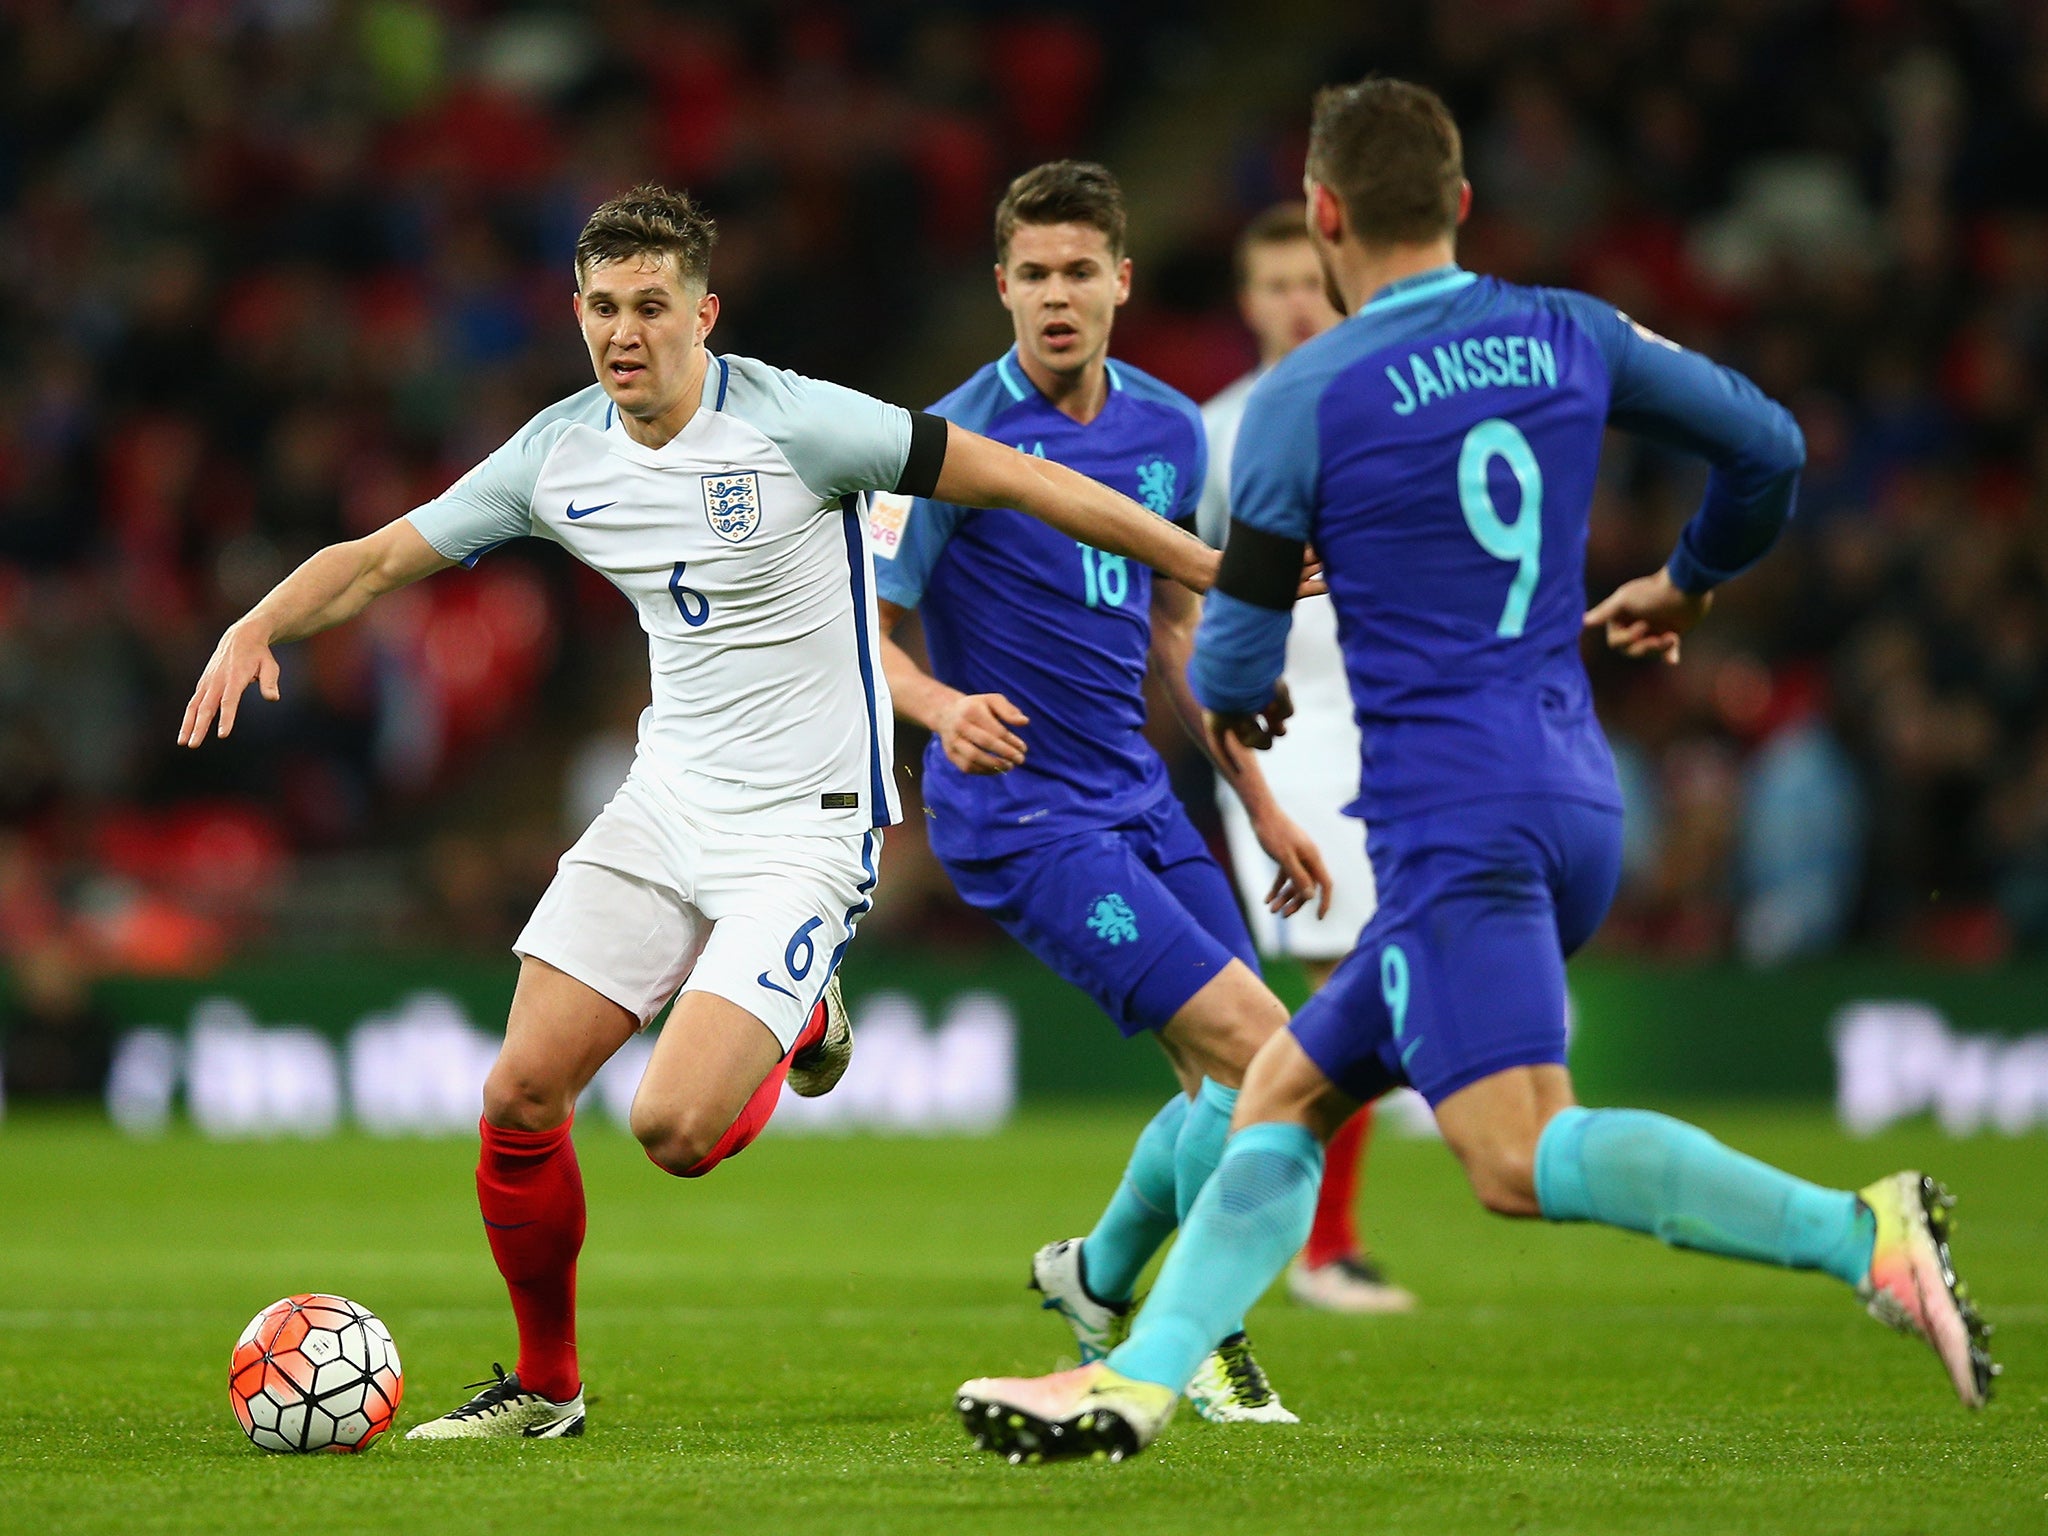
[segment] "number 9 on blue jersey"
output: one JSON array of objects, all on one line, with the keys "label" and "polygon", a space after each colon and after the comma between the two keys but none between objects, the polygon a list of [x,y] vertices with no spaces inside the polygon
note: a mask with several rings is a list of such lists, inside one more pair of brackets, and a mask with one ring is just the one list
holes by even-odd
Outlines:
[{"label": "number 9 on blue jersey", "polygon": [[[1514,639],[1523,634],[1540,569],[1543,481],[1540,467],[1525,435],[1509,421],[1491,417],[1474,425],[1464,439],[1457,470],[1460,503],[1467,526],[1482,549],[1496,560],[1517,562],[1518,566],[1495,630],[1500,637]],[[1493,459],[1503,459],[1520,488],[1520,502],[1515,522],[1504,522],[1495,506],[1488,475]]]}]

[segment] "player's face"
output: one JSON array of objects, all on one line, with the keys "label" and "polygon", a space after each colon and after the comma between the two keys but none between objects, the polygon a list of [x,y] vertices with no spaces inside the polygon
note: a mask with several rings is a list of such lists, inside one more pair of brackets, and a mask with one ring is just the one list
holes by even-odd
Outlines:
[{"label": "player's face", "polygon": [[1013,232],[1005,261],[995,269],[999,293],[1012,318],[1019,350],[1053,374],[1071,374],[1098,363],[1106,353],[1115,310],[1129,297],[1131,262],[1112,254],[1106,235],[1088,224],[1021,225]]},{"label": "player's face", "polygon": [[1243,318],[1258,340],[1262,363],[1272,363],[1337,323],[1340,316],[1329,300],[1323,268],[1312,244],[1306,238],[1254,245],[1248,252],[1245,283],[1239,299]]},{"label": "player's face", "polygon": [[697,352],[718,316],[717,296],[694,291],[680,276],[673,257],[649,255],[589,267],[573,304],[598,381],[624,414],[643,421],[659,418],[686,404],[689,390],[702,387]]}]

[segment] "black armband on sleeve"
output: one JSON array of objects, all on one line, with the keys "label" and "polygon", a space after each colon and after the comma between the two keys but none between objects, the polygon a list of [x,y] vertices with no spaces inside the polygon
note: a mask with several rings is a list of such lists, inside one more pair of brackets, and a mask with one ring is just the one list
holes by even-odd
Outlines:
[{"label": "black armband on sleeve", "polygon": [[919,497],[929,497],[934,495],[946,455],[949,428],[946,418],[925,412],[911,411],[911,429],[909,451],[894,493]]},{"label": "black armband on sleeve", "polygon": [[1303,565],[1305,541],[1274,534],[1240,522],[1231,523],[1215,588],[1247,603],[1278,612],[1289,612],[1297,597]]}]

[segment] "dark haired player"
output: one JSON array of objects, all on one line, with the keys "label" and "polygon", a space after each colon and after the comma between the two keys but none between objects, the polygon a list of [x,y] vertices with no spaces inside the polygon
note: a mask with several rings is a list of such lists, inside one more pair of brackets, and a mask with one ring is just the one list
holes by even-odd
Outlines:
[{"label": "dark haired player", "polygon": [[685,196],[646,186],[595,210],[576,244],[574,308],[598,383],[546,409],[442,496],[367,537],[318,552],[227,631],[200,680],[179,733],[187,747],[231,731],[246,687],[279,697],[273,646],[347,621],[380,595],[526,534],[553,539],[622,589],[649,635],[653,693],[630,778],[572,849],[514,947],[522,962],[502,1050],[485,1083],[477,1198],[519,1327],[518,1368],[407,1438],[549,1438],[581,1434],[586,1417],[575,1345],[575,1268],[586,1208],[569,1129],[577,1097],[603,1063],[677,997],[631,1109],[632,1130],[661,1169],[697,1177],[748,1145],[770,1115],[785,1077],[800,1094],[825,1092],[843,1072],[851,1041],[825,996],[875,885],[881,831],[901,815],[890,778],[892,711],[880,670],[864,497],[875,489],[938,494],[962,504],[1010,506],[1201,587],[1217,558],[1195,540],[1085,477],[849,390],[706,349],[720,303],[707,287],[714,227]]},{"label": "dark haired player", "polygon": [[[1763,556],[1791,513],[1804,445],[1789,415],[1739,375],[1664,341],[1588,295],[1507,285],[1457,267],[1453,236],[1469,205],[1458,132],[1439,99],[1420,87],[1378,78],[1318,96],[1307,165],[1310,228],[1346,322],[1281,362],[1250,402],[1234,472],[1231,542],[1199,635],[1193,678],[1217,736],[1266,743],[1294,597],[1289,567],[1310,540],[1324,560],[1366,743],[1362,793],[1381,905],[1353,954],[1251,1067],[1228,1147],[1126,1342],[1102,1363],[1036,1381],[969,1381],[955,1400],[977,1442],[1017,1458],[1132,1453],[1156,1437],[1205,1351],[1280,1271],[1307,1229],[1327,1137],[1359,1104],[1404,1081],[1426,1095],[1479,1200],[1501,1215],[1602,1222],[1710,1253],[1835,1275],[1878,1319],[1931,1343],[1961,1401],[1982,1407],[1995,1377],[1983,1326],[1955,1281],[1947,1247],[1949,1196],[1919,1172],[1894,1173],[1857,1192],[1820,1188],[1731,1150],[1698,1128],[1643,1110],[1578,1108],[1565,1065],[1564,961],[1596,928],[1619,878],[1621,819],[1612,766],[1577,648],[1583,626],[1626,655],[1674,661],[1715,588]],[[1586,525],[1603,431],[1610,424],[1702,455],[1712,468],[1704,501],[1667,565],[1582,613]]]},{"label": "dark haired player", "polygon": [[[964,900],[988,913],[1061,976],[1089,994],[1127,1036],[1155,1032],[1184,1084],[1142,1133],[1111,1204],[1088,1236],[1047,1244],[1033,1258],[1032,1283],[1072,1326],[1084,1361],[1098,1359],[1121,1339],[1139,1273],[1175,1227],[1220,1156],[1244,1068],[1287,1013],[1260,980],[1256,955],[1227,879],[1173,795],[1162,760],[1144,739],[1148,666],[1198,740],[1202,722],[1185,677],[1197,612],[1193,598],[1102,551],[1009,510],[972,510],[941,496],[876,504],[877,577],[885,633],[911,608],[920,609],[932,675],[891,641],[882,654],[899,711],[933,731],[922,780],[932,846]],[[932,408],[938,415],[1084,473],[1141,501],[1162,519],[1189,525],[1204,482],[1204,429],[1188,399],[1107,354],[1115,310],[1130,293],[1121,192],[1103,167],[1065,160],[1040,166],[1013,181],[996,214],[997,290],[1012,319],[1016,345]],[[1290,912],[1328,884],[1315,849],[1273,801],[1250,755],[1231,745],[1219,754],[1279,871],[1271,899]],[[1213,1341],[1189,1394],[1209,1419],[1293,1422],[1254,1360],[1239,1323]]]}]

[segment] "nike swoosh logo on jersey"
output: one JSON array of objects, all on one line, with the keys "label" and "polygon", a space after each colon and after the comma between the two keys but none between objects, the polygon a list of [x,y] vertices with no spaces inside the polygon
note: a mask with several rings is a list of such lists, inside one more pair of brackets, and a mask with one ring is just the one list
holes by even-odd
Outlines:
[{"label": "nike swoosh logo on jersey", "polygon": [[566,514],[570,520],[577,520],[617,504],[616,502],[598,504],[583,508],[576,507],[572,501],[567,505]]},{"label": "nike swoosh logo on jersey", "polygon": [[768,975],[764,970],[757,978],[758,984],[764,987],[799,1001],[796,995],[788,989],[769,979]]},{"label": "nike swoosh logo on jersey", "polygon": [[486,1218],[482,1218],[486,1227],[498,1230],[515,1230],[536,1224],[533,1220],[511,1223],[499,1223],[493,1222]]}]

